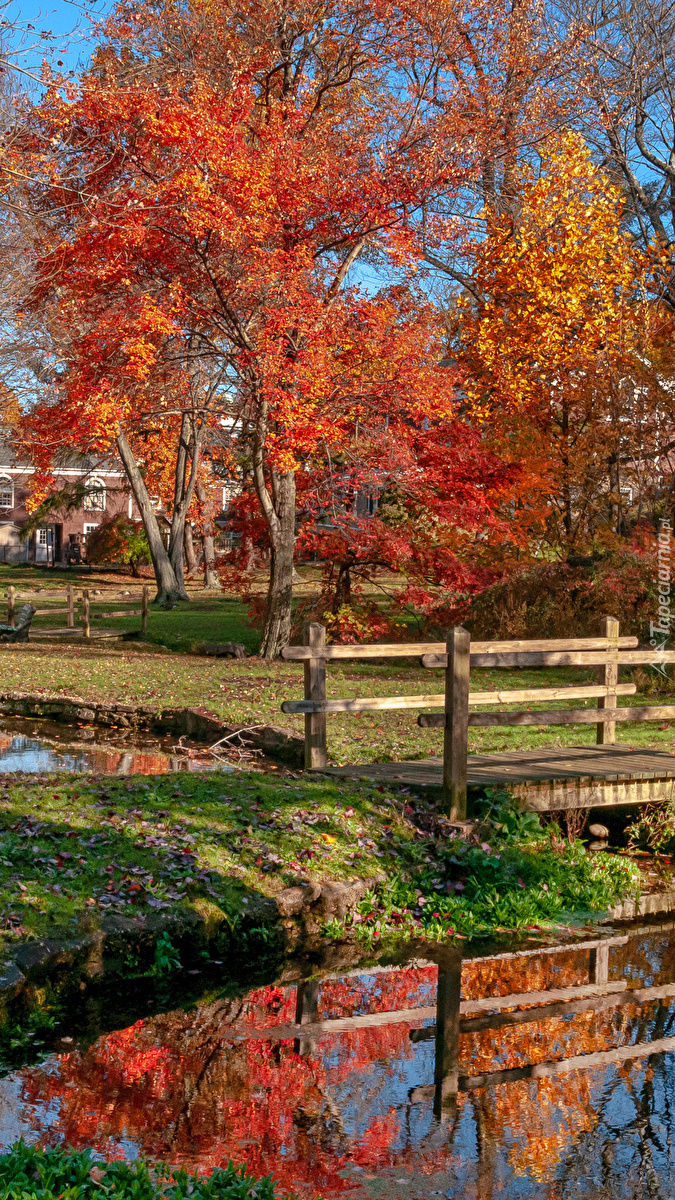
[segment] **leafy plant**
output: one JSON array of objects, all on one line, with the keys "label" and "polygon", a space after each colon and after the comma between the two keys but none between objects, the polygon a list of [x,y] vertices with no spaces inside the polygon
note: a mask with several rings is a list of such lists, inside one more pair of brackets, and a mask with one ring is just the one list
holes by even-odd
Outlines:
[{"label": "leafy plant", "polygon": [[45,1150],[28,1146],[21,1140],[0,1158],[0,1200],[98,1200],[107,1193],[119,1200],[182,1200],[189,1196],[193,1200],[275,1200],[275,1187],[271,1176],[260,1178],[250,1174],[244,1165],[236,1166],[231,1161],[225,1169],[217,1168],[207,1177],[190,1174],[183,1169],[173,1168],[161,1163],[150,1165],[144,1161],[130,1163],[122,1162],[104,1163],[94,1158],[89,1150],[77,1152],[55,1148]]},{"label": "leafy plant", "polygon": [[159,937],[156,945],[153,972],[158,977],[174,973],[182,969],[182,965],[179,954],[172,942],[169,933],[165,931]]},{"label": "leafy plant", "polygon": [[139,566],[150,561],[150,551],[146,535],[142,523],[131,520],[122,514],[118,514],[102,522],[87,538],[87,560],[92,563],[110,562],[130,565],[134,576],[139,576]]},{"label": "leafy plant", "polygon": [[675,852],[675,807],[670,803],[646,806],[626,829],[629,848],[669,854]]},{"label": "leafy plant", "polygon": [[[508,793],[496,788],[482,803],[482,820],[469,838],[455,838],[436,849],[436,857],[409,872],[394,875],[366,895],[356,916],[339,926],[339,937],[351,926],[359,938],[371,942],[388,933],[437,939],[477,937],[568,922],[571,916],[603,911],[639,887],[640,871],[632,862],[607,854],[597,857],[589,854],[582,843],[553,842],[542,828],[535,814],[519,813]],[[335,920],[323,928],[326,936],[338,936]]]},{"label": "leafy plant", "polygon": [[481,819],[487,821],[494,836],[510,842],[542,837],[542,826],[537,813],[520,811],[514,798],[505,788],[487,788],[483,799],[477,804]]},{"label": "leafy plant", "polygon": [[0,1072],[28,1062],[40,1061],[49,1053],[51,1036],[59,1024],[60,1012],[55,1006],[42,1006],[33,1010],[23,1022],[14,1022],[0,1027]]}]

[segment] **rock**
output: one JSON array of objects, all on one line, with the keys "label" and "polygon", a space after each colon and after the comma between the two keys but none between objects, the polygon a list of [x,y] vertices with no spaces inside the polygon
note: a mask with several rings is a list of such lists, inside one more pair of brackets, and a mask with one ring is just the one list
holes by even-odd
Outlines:
[{"label": "rock", "polygon": [[201,649],[201,653],[206,656],[225,657],[231,657],[239,659],[246,657],[246,647],[241,643],[227,642],[225,643],[204,643]]},{"label": "rock", "polygon": [[609,839],[609,829],[601,823],[593,823],[588,828],[588,832],[593,838],[605,840]]},{"label": "rock", "polygon": [[280,727],[269,725],[244,736],[249,744],[255,746],[271,756],[296,765],[304,763],[304,739]]},{"label": "rock", "polygon": [[6,962],[0,969],[0,998],[4,1000],[10,999],[19,992],[25,982],[25,976],[14,962]]},{"label": "rock", "polygon": [[305,890],[301,887],[289,887],[284,889],[276,898],[277,905],[279,913],[282,917],[289,917],[297,915],[302,911],[305,904]]},{"label": "rock", "polygon": [[75,953],[75,948],[72,943],[49,939],[28,942],[18,947],[15,953],[15,961],[21,971],[30,976],[43,976],[46,971],[64,963],[72,963]]},{"label": "rock", "polygon": [[368,889],[368,883],[364,880],[358,880],[351,883],[329,882],[323,885],[321,891],[321,904],[322,910],[325,915],[343,918],[350,912],[354,910],[356,906]]},{"label": "rock", "polygon": [[597,840],[590,843],[588,847],[588,851],[602,851],[607,849],[608,845],[607,841],[601,841]]}]

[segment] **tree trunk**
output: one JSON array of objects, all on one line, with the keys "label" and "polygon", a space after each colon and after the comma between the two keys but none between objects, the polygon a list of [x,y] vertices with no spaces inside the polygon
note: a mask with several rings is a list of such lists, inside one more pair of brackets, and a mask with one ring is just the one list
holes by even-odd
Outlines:
[{"label": "tree trunk", "polygon": [[157,594],[154,603],[169,604],[180,598],[180,592],[172,564],[163,542],[154,510],[138,465],[124,433],[120,433],[116,440],[117,448],[132,489],[137,506],[140,511],[147,537],[157,584]]},{"label": "tree trunk", "polygon": [[192,577],[198,571],[198,564],[194,544],[192,527],[190,521],[186,519],[185,526],[184,537],[185,557],[187,568],[188,578]]},{"label": "tree trunk", "polygon": [[290,640],[292,608],[293,572],[295,536],[295,473],[292,471],[279,475],[272,471],[274,522],[269,526],[272,543],[272,550],[266,619],[260,650],[261,657],[276,658]]},{"label": "tree trunk", "polygon": [[204,567],[204,588],[221,590],[221,584],[215,565],[215,543],[212,517],[208,509],[208,499],[206,491],[202,482],[198,480],[196,484],[196,493],[203,510],[203,524],[202,528]]},{"label": "tree trunk", "polygon": [[[181,427],[176,459],[174,490],[174,500],[169,548],[169,555],[179,590],[181,599],[189,599],[185,586],[184,575],[184,542],[187,511],[191,500],[194,485],[195,463],[198,463],[199,451],[195,444],[194,430],[191,430],[192,421],[189,414],[185,411],[182,416]],[[188,459],[192,440],[192,460],[190,476],[190,483],[186,482]]]},{"label": "tree trunk", "polygon": [[[267,525],[272,549],[265,624],[260,651],[264,658],[277,658],[290,639],[292,608],[293,568],[295,533],[296,480],[294,471],[279,473],[266,462],[266,443],[269,432],[269,408],[263,390],[257,393],[257,402],[253,432],[252,474],[257,497]],[[271,493],[267,483],[271,481]]]},{"label": "tree trunk", "polygon": [[342,605],[351,605],[351,568],[352,562],[350,561],[340,563],[338,576],[332,608],[333,613],[336,615]]}]

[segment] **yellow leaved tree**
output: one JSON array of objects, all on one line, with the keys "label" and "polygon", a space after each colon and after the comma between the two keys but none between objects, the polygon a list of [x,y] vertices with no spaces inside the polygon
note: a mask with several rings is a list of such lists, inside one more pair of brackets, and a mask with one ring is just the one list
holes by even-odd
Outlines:
[{"label": "yellow leaved tree", "polygon": [[650,294],[651,264],[622,225],[624,197],[595,163],[582,137],[568,130],[542,153],[539,168],[523,167],[507,209],[486,214],[486,237],[475,245],[474,291],[462,294],[452,314],[451,329],[458,360],[464,369],[467,404],[483,422],[487,438],[527,467],[528,485],[520,494],[531,498],[514,507],[514,544],[546,545],[561,556],[614,545],[628,530],[628,513],[634,520],[637,502],[646,516],[659,463],[672,430],[675,399],[670,387],[666,350],[673,318]]}]

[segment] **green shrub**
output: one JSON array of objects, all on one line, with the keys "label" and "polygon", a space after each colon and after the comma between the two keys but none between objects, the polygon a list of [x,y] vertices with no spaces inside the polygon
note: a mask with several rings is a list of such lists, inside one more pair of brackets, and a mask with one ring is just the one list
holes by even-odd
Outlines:
[{"label": "green shrub", "polygon": [[189,1196],[193,1200],[274,1200],[275,1188],[271,1176],[259,1178],[249,1174],[244,1165],[237,1167],[231,1161],[225,1169],[218,1168],[207,1178],[158,1164],[115,1162],[109,1164],[96,1160],[89,1150],[78,1152],[56,1148],[45,1150],[28,1146],[21,1140],[5,1154],[0,1156],[0,1200],[99,1200],[106,1194],[116,1200],[183,1200]]},{"label": "green shrub", "polygon": [[325,931],[331,936],[343,936],[345,927],[354,926],[357,937],[370,942],[386,934],[439,939],[488,936],[494,933],[565,924],[586,914],[602,912],[638,889],[641,874],[633,862],[607,853],[590,855],[580,841],[564,842],[556,825],[542,826],[536,814],[519,812],[508,792],[494,788],[485,799],[479,819],[469,837],[454,837],[435,847],[435,859],[413,872],[397,874],[366,895],[355,918],[348,918],[343,925],[333,920]]}]

